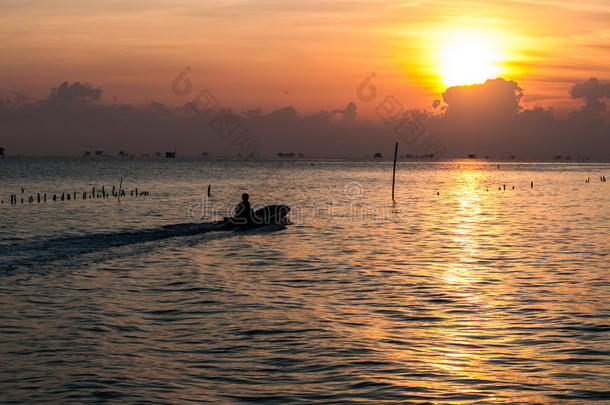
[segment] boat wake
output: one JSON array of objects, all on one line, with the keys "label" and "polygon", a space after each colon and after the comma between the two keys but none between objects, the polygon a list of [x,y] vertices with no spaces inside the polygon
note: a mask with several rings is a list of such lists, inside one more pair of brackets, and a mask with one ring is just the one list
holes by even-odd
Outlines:
[{"label": "boat wake", "polygon": [[[91,253],[98,252],[127,245],[139,244],[163,240],[169,238],[186,237],[214,232],[220,237],[227,237],[238,234],[226,228],[226,224],[222,221],[213,221],[215,222],[174,224],[148,229],[108,233],[103,233],[55,238],[42,241],[32,240],[22,240],[6,245],[0,245],[0,255],[3,259],[0,263],[0,274],[12,273],[17,270],[37,265],[41,265],[63,260],[71,259]],[[282,221],[281,223],[268,225],[240,232],[239,234],[248,234],[270,232],[284,229],[289,221]]]}]

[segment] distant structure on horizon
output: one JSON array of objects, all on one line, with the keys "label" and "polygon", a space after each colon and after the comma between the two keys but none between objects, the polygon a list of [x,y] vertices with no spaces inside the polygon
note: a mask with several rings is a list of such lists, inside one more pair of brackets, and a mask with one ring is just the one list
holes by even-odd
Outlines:
[{"label": "distant structure on horizon", "polygon": [[5,153],[5,148],[1,147],[0,148],[0,156],[3,160],[4,159]]},{"label": "distant structure on horizon", "polygon": [[435,155],[432,153],[433,154],[414,155],[409,153],[407,154],[399,156],[402,158],[411,159],[421,159],[419,160],[426,159],[434,159]]},{"label": "distant structure on horizon", "polygon": [[95,155],[98,156],[104,156],[104,151],[102,150],[97,150],[96,152],[95,150]]},{"label": "distant structure on horizon", "polygon": [[375,153],[374,156],[375,159],[380,159],[382,158],[382,154],[380,153]]},{"label": "distant structure on horizon", "polygon": [[168,158],[174,158],[176,157],[176,153],[175,151],[173,152],[165,152],[165,157]]},{"label": "distant structure on horizon", "polygon": [[282,157],[291,158],[295,156],[295,154],[291,152],[287,153],[285,153],[279,152],[281,153],[277,153],[278,158],[279,157]]}]

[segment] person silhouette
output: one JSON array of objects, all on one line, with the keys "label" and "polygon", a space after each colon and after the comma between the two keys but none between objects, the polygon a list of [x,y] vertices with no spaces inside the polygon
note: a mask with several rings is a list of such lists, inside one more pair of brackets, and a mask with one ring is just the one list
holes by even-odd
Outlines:
[{"label": "person silhouette", "polygon": [[252,223],[252,212],[251,205],[249,201],[249,193],[242,193],[242,202],[238,203],[235,209],[235,218],[237,224],[247,224]]}]

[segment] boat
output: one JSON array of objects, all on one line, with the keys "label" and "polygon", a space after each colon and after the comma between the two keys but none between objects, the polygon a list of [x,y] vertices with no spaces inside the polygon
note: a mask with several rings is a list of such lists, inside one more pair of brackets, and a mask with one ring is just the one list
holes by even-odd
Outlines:
[{"label": "boat", "polygon": [[285,205],[270,205],[253,212],[252,218],[252,222],[243,223],[243,218],[227,217],[224,218],[224,229],[245,230],[271,225],[284,223],[289,212],[290,212],[291,208]]},{"label": "boat", "polygon": [[186,223],[165,225],[160,228],[168,237],[193,235],[215,231],[234,230],[247,230],[261,227],[286,223],[286,217],[291,209],[285,205],[270,205],[253,212],[252,222],[246,223],[242,223],[240,219],[232,217],[226,217],[222,220],[210,222],[194,223]]}]

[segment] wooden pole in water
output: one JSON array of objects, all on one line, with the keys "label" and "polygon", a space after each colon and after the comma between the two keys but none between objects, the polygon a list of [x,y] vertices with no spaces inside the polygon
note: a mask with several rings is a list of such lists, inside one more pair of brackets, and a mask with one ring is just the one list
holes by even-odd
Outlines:
[{"label": "wooden pole in water", "polygon": [[395,178],[396,168],[397,158],[398,142],[396,142],[395,146],[395,150],[393,168],[393,172],[392,191],[392,200],[394,204],[395,202]]},{"label": "wooden pole in water", "polygon": [[121,177],[120,182],[120,184],[118,194],[117,201],[120,202],[121,193],[122,187],[123,177]]}]

